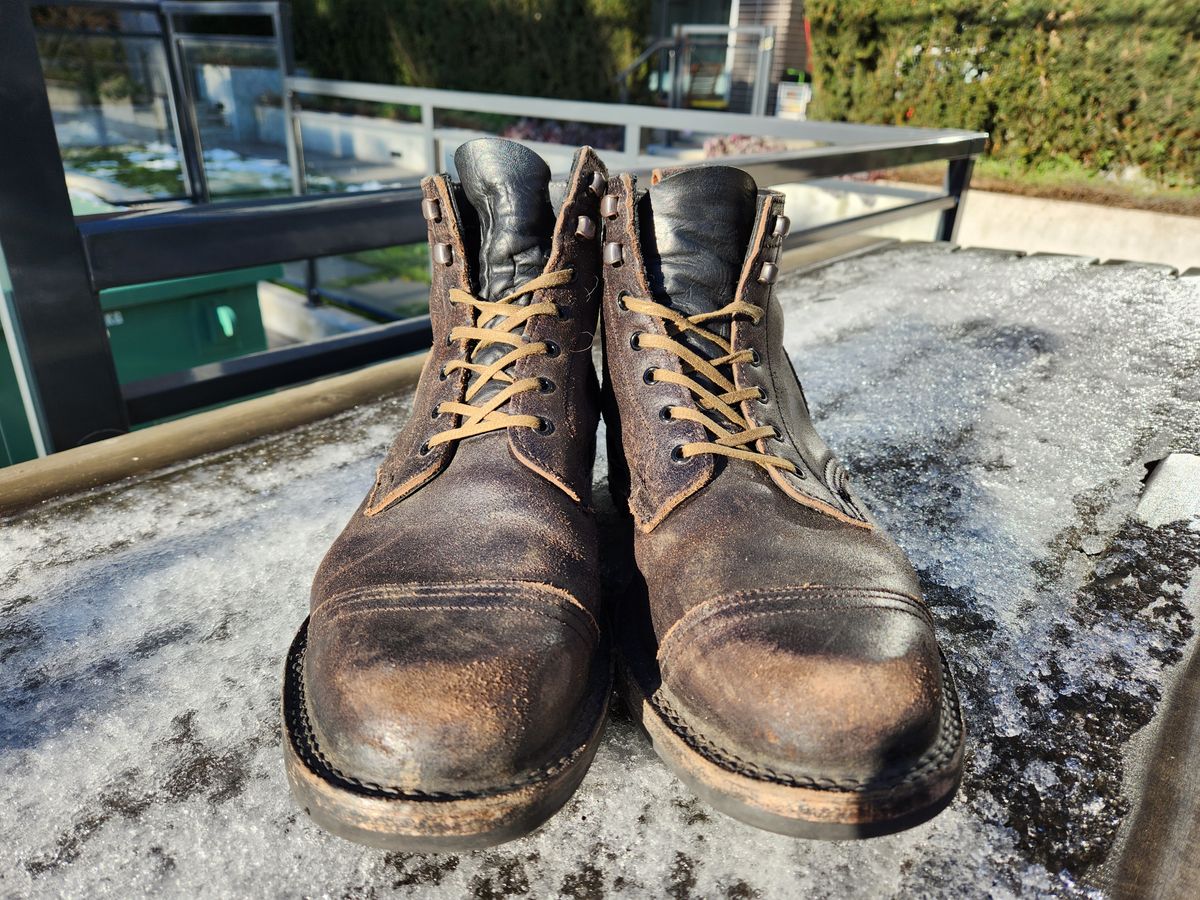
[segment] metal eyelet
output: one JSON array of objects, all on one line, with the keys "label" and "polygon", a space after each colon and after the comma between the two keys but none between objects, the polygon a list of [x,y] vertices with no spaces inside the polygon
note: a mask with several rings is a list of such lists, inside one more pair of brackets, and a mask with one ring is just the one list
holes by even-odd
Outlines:
[{"label": "metal eyelet", "polygon": [[600,172],[596,172],[591,175],[589,189],[597,196],[602,196],[607,189],[608,181]]},{"label": "metal eyelet", "polygon": [[443,366],[439,371],[438,377],[440,381],[446,381],[449,376],[447,372],[445,367]]},{"label": "metal eyelet", "polygon": [[760,270],[758,280],[761,284],[768,285],[774,284],[778,278],[779,272],[778,266],[771,262],[764,262]]},{"label": "metal eyelet", "polygon": [[418,454],[421,456],[427,456],[431,452],[431,448],[427,442],[424,442],[418,449]]},{"label": "metal eyelet", "polygon": [[670,457],[673,462],[680,463],[684,462],[686,458],[683,456],[683,445],[677,445],[671,450]]},{"label": "metal eyelet", "polygon": [[776,441],[781,441],[783,437],[781,430],[776,426],[772,425],[773,430],[772,439]]},{"label": "metal eyelet", "polygon": [[421,203],[421,210],[423,218],[429,222],[437,222],[441,221],[441,209],[440,202],[435,199],[424,199]]},{"label": "metal eyelet", "polygon": [[622,291],[617,294],[616,302],[620,310],[624,311],[628,311],[628,306],[624,299],[630,294],[626,291]]},{"label": "metal eyelet", "polygon": [[659,411],[659,418],[663,421],[673,421],[673,417],[671,413],[672,407],[668,405],[669,406],[663,406]]},{"label": "metal eyelet", "polygon": [[620,266],[623,262],[623,248],[621,244],[616,242],[609,242],[604,245],[603,254],[604,264],[614,267]]},{"label": "metal eyelet", "polygon": [[447,243],[435,243],[432,249],[432,253],[434,261],[439,264],[445,266],[449,266],[453,264],[453,251],[451,245]]},{"label": "metal eyelet", "polygon": [[545,436],[553,433],[554,429],[554,424],[549,420],[543,417],[538,417],[538,426],[534,429],[537,434]]},{"label": "metal eyelet", "polygon": [[585,240],[592,240],[596,235],[597,231],[595,222],[590,218],[586,216],[580,216],[577,221],[577,226],[575,232],[577,236]]},{"label": "metal eyelet", "polygon": [[636,351],[640,351],[641,349],[639,337],[644,333],[641,331],[636,331],[630,336],[629,343],[631,348]]},{"label": "metal eyelet", "polygon": [[556,389],[556,385],[551,379],[543,377],[538,377],[538,387],[539,393],[546,394],[553,393]]},{"label": "metal eyelet", "polygon": [[652,366],[645,369],[642,376],[643,382],[648,385],[652,385],[655,383],[654,374],[657,370],[657,367]]},{"label": "metal eyelet", "polygon": [[545,340],[546,348],[545,355],[549,358],[555,358],[559,356],[561,352],[561,348],[555,341],[549,340]]},{"label": "metal eyelet", "polygon": [[602,199],[600,206],[601,215],[605,218],[609,219],[616,218],[619,212],[619,200],[617,196],[609,194]]},{"label": "metal eyelet", "polygon": [[768,399],[768,396],[764,388],[760,386],[758,389],[758,403],[766,403]]},{"label": "metal eyelet", "polygon": [[431,415],[430,418],[435,421],[439,418],[441,414],[435,406],[431,411]]},{"label": "metal eyelet", "polygon": [[749,364],[754,367],[759,367],[761,364],[761,357],[757,350],[753,348],[751,348],[752,355]]}]

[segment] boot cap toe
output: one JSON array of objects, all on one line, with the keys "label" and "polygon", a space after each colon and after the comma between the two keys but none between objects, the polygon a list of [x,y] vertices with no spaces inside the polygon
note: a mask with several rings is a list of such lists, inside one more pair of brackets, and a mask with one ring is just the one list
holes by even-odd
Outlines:
[{"label": "boot cap toe", "polygon": [[941,658],[927,613],[913,599],[886,593],[803,590],[760,594],[698,607],[665,635],[659,655],[664,694],[696,736],[732,762],[804,780],[867,783],[882,781],[913,766],[938,742],[944,712]]},{"label": "boot cap toe", "polygon": [[352,780],[405,792],[437,794],[495,790],[518,783],[575,751],[574,732],[586,725],[599,633],[589,615],[558,592],[542,586],[501,587],[480,585],[370,592],[367,596],[323,604],[312,616],[304,665],[305,700],[314,738],[331,766]]}]

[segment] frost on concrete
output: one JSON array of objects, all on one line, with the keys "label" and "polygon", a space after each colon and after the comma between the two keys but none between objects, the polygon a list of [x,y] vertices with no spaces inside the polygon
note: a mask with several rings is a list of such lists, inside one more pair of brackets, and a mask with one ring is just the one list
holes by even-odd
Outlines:
[{"label": "frost on concrete", "polygon": [[276,895],[619,896],[1081,896],[1102,893],[1137,780],[1130,739],[1152,719],[1177,664],[1192,647],[1200,537],[1195,521],[1149,527],[1133,517],[1146,462],[1200,444],[1195,408],[1200,396],[1200,299],[1184,280],[1142,268],[1088,266],[1079,261],[907,245],[783,281],[788,342],[820,428],[844,459],[881,521],[898,537],[919,570],[962,693],[970,738],[965,784],[954,805],[932,822],[901,835],[855,843],[805,843],[761,832],[712,812],[670,776],[619,710],[580,793],[551,823],[529,838],[487,852],[421,856],[366,850],[323,834],[290,803],[281,764],[278,701],[283,655],[305,612],[308,586],[319,559],[360,499],[409,402],[404,396],[6,521],[0,534],[0,896]]}]

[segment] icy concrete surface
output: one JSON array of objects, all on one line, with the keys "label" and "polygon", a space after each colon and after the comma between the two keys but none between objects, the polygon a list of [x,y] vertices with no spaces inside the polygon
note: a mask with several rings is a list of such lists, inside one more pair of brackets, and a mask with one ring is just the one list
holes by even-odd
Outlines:
[{"label": "icy concrete surface", "polygon": [[820,427],[920,571],[963,697],[970,738],[965,786],[951,808],[929,824],[897,836],[856,843],[799,842],[752,829],[710,811],[669,775],[622,712],[616,715],[578,796],[538,834],[492,851],[446,856],[389,854],[346,844],[319,831],[290,803],[281,764],[278,699],[283,655],[305,612],[308,583],[323,552],[370,484],[375,466],[408,408],[404,397],[0,523],[0,896],[360,896],[364,895],[709,897],[1082,896],[1102,894],[1135,783],[1130,739],[1152,719],[1168,681],[1193,642],[1200,523],[1141,524],[1133,516],[1147,462],[1200,444],[1200,295],[1187,281],[1138,267],[1099,267],[1066,258],[1027,258],[908,245],[784,280],[788,341]]}]

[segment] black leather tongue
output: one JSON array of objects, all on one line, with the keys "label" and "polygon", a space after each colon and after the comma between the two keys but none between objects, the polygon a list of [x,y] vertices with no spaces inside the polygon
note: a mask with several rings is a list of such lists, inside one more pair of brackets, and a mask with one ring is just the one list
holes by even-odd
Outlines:
[{"label": "black leather tongue", "polygon": [[455,152],[455,164],[463,191],[478,215],[480,230],[478,273],[479,296],[491,300],[498,299],[542,273],[550,253],[555,217],[549,195],[550,171],[546,163],[533,151],[518,143],[496,138],[482,138],[465,143]]},{"label": "black leather tongue", "polygon": [[653,294],[687,316],[722,308],[733,299],[753,227],[757,203],[757,187],[753,178],[741,170],[724,166],[708,166],[682,170],[651,186],[639,203],[639,222],[648,279]]}]

